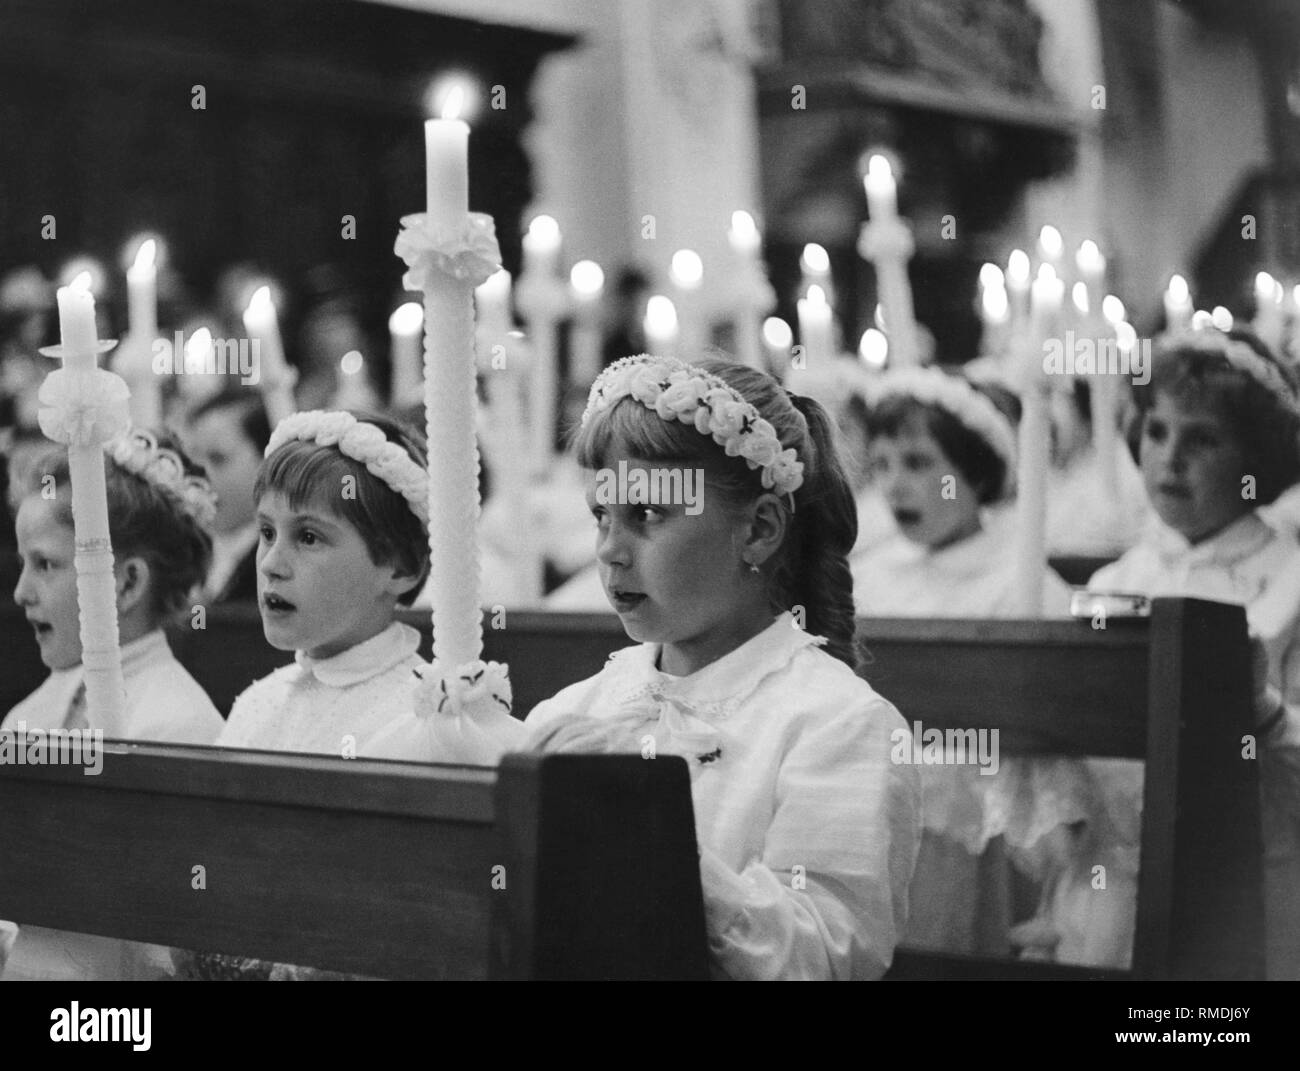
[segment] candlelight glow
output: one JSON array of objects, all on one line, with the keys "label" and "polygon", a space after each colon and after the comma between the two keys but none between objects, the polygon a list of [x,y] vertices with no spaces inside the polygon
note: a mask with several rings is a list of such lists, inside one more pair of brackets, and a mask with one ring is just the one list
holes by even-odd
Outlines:
[{"label": "candlelight glow", "polygon": [[575,292],[583,297],[592,298],[600,294],[604,286],[605,280],[605,275],[599,264],[591,260],[581,260],[574,264],[570,273],[570,282]]},{"label": "candlelight glow", "polygon": [[440,117],[444,119],[459,119],[465,102],[466,93],[463,84],[455,83],[447,92],[444,98],[440,113]]},{"label": "candlelight glow", "polygon": [[1077,311],[1082,315],[1086,315],[1089,311],[1089,302],[1087,285],[1082,281],[1077,281],[1073,286],[1071,294],[1073,303]]},{"label": "candlelight glow", "polygon": [[74,277],[69,284],[69,289],[73,291],[90,293],[92,289],[92,278],[91,273],[87,270],[83,270]]},{"label": "candlelight glow", "polygon": [[1001,283],[999,274],[999,283],[984,288],[981,294],[981,305],[985,319],[994,322],[1001,322],[1007,317],[1009,310],[1009,301],[1006,289]]},{"label": "candlelight glow", "polygon": [[811,305],[818,306],[825,306],[828,304],[825,290],[817,284],[809,285],[805,300]]},{"label": "candlelight glow", "polygon": [[1003,287],[1006,279],[1001,269],[993,263],[987,262],[980,267],[979,280],[982,287]]},{"label": "candlelight glow", "polygon": [[701,285],[703,274],[703,266],[702,261],[698,254],[689,249],[680,249],[673,254],[670,267],[670,275],[675,285],[684,289],[694,290]]},{"label": "candlelight glow", "polygon": [[883,369],[887,361],[888,345],[888,339],[882,332],[873,328],[869,328],[863,334],[860,340],[858,348],[859,355],[864,362],[873,369]]},{"label": "candlelight glow", "polygon": [[1101,308],[1104,318],[1113,325],[1123,321],[1126,315],[1126,310],[1121,300],[1113,295],[1108,295],[1102,301]]},{"label": "candlelight glow", "polygon": [[1131,351],[1136,343],[1137,337],[1135,329],[1125,321],[1120,321],[1114,325],[1116,340],[1119,349],[1126,352]]},{"label": "candlelight glow", "polygon": [[1222,331],[1228,331],[1232,329],[1234,321],[1232,313],[1225,307],[1220,305],[1215,307],[1211,313],[1211,322],[1214,327]]},{"label": "candlelight glow", "polygon": [[364,357],[359,351],[353,350],[343,355],[340,361],[340,370],[346,375],[356,375],[362,371],[364,364]]},{"label": "candlelight glow", "polygon": [[804,246],[801,258],[801,267],[804,271],[816,274],[824,274],[829,272],[830,268],[829,256],[825,248],[816,243],[809,243]]},{"label": "candlelight glow", "polygon": [[1255,292],[1257,299],[1262,301],[1272,297],[1275,291],[1275,281],[1271,274],[1265,271],[1260,271],[1255,278]]},{"label": "candlelight glow", "polygon": [[1049,224],[1041,228],[1039,238],[1039,249],[1044,258],[1051,261],[1058,260],[1062,254],[1064,246],[1062,237],[1058,229]]},{"label": "candlelight glow", "polygon": [[762,334],[765,342],[770,346],[776,349],[788,349],[793,343],[793,332],[791,327],[784,319],[773,316],[765,319],[762,326]]},{"label": "candlelight glow", "polygon": [[212,347],[212,336],[210,330],[205,327],[201,327],[192,333],[184,347],[185,361],[185,368],[187,372],[202,372],[207,364],[207,359]]},{"label": "candlelight glow", "polygon": [[529,224],[526,239],[536,244],[540,248],[558,248],[560,241],[560,229],[557,221],[552,216],[543,214],[533,218]]},{"label": "candlelight glow", "polygon": [[872,154],[869,159],[865,178],[874,183],[894,182],[892,168],[889,161],[883,154]]},{"label": "candlelight glow", "polygon": [[275,309],[271,298],[269,286],[263,285],[254,291],[247,306],[245,314],[264,318],[268,313],[274,313]]},{"label": "candlelight glow", "polygon": [[1292,297],[1292,301],[1298,310],[1300,310],[1300,284],[1298,284],[1293,288]]},{"label": "candlelight glow", "polygon": [[1174,274],[1171,278],[1168,285],[1168,296],[1173,303],[1181,305],[1189,300],[1190,294],[1188,284],[1184,277],[1179,274]]},{"label": "candlelight glow", "polygon": [[677,315],[675,307],[670,299],[662,295],[652,295],[647,302],[644,325],[648,334],[662,336],[675,331],[677,327]]},{"label": "candlelight glow", "polygon": [[422,305],[416,302],[407,302],[397,308],[391,315],[389,319],[389,329],[392,334],[405,335],[416,335],[421,331],[424,321],[424,311]]},{"label": "candlelight glow", "polygon": [[1007,285],[1012,288],[1021,289],[1028,287],[1030,279],[1030,259],[1024,251],[1019,249],[1014,249],[1009,257],[1006,278]]},{"label": "candlelight glow", "polygon": [[103,266],[94,258],[87,256],[78,256],[66,263],[60,271],[58,276],[59,286],[69,286],[82,275],[89,276],[89,282],[83,288],[96,295],[103,293],[106,276]]},{"label": "candlelight glow", "polygon": [[1076,266],[1081,275],[1091,274],[1100,276],[1105,268],[1105,258],[1100,252],[1096,243],[1090,239],[1085,239],[1080,245],[1075,257]]},{"label": "candlelight glow", "polygon": [[1191,320],[1191,325],[1193,329],[1200,330],[1212,326],[1212,314],[1205,310],[1196,310],[1193,314]]},{"label": "candlelight glow", "polygon": [[157,244],[155,239],[150,238],[141,243],[134,259],[132,267],[137,270],[145,270],[155,266],[157,250]]},{"label": "candlelight glow", "polygon": [[761,241],[759,232],[753,216],[749,212],[742,210],[738,210],[732,213],[731,226],[728,232],[728,238],[733,249],[739,253],[750,253],[758,251]]}]

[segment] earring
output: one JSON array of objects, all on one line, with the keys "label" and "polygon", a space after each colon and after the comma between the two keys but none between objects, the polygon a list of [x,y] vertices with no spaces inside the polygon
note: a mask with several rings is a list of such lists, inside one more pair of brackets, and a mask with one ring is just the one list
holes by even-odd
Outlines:
[{"label": "earring", "polygon": [[755,563],[749,561],[748,566],[749,572],[756,574],[760,572],[759,566]]}]

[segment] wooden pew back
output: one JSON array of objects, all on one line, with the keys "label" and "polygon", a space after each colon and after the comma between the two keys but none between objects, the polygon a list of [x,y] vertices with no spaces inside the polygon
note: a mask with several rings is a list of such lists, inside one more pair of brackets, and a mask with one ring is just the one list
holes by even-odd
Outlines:
[{"label": "wooden pew back", "polygon": [[687,771],[683,760],[601,756],[511,756],[500,771],[112,742],[98,776],[71,765],[0,765],[0,917],[34,925],[389,978],[706,978],[702,903]]}]

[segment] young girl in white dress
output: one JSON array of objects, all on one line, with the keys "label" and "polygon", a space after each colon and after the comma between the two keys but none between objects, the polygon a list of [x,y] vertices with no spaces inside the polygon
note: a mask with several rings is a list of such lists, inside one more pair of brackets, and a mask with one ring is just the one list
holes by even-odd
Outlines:
[{"label": "young girl in white dress", "polygon": [[[597,558],[609,601],[636,645],[616,653],[598,675],[569,687],[533,710],[526,723],[537,746],[553,750],[636,751],[683,755],[690,766],[711,961],[716,975],[732,978],[873,978],[885,972],[907,920],[907,892],[919,836],[919,794],[916,768],[891,762],[891,739],[908,728],[898,712],[854,673],[857,656],[847,556],[857,529],[853,497],[835,450],[830,420],[817,402],[787,393],[767,374],[718,360],[695,365],[644,355],[610,365],[593,386],[574,452],[588,475],[588,502],[597,522]],[[702,496],[638,493],[636,476],[612,485],[617,473],[670,478],[674,469],[681,480],[702,477]]]},{"label": "young girl in white dress", "polygon": [[349,412],[312,411],[287,417],[275,429],[254,489],[259,540],[257,552],[258,603],[267,641],[277,649],[295,652],[295,661],[254,683],[237,698],[218,743],[226,747],[320,753],[350,758],[361,754],[375,734],[410,705],[410,695],[425,664],[418,654],[419,632],[396,620],[398,606],[411,604],[428,574],[427,480],[424,439],[413,429],[375,416],[360,420]]},{"label": "young girl in white dress", "polygon": [[[874,478],[898,523],[898,534],[873,552],[853,556],[855,596],[860,612],[876,616],[981,618],[1018,616],[1011,499],[1016,465],[1016,433],[1008,414],[1013,405],[994,384],[973,385],[962,376],[932,368],[892,370],[880,379],[871,413],[869,456]],[[1074,829],[1099,821],[1095,791],[1078,760],[1002,756],[995,774],[961,762],[927,767],[923,775],[925,832],[912,892],[913,916],[906,938],[909,945],[952,952],[1004,954],[1021,947],[1021,929],[1012,929],[1014,882],[1005,856],[1034,883],[1050,890],[1064,869],[1064,847]],[[1053,571],[1043,570],[1043,616],[1068,617],[1071,590]]]},{"label": "young girl in white dress", "polygon": [[[1295,530],[1266,524],[1259,513],[1300,478],[1300,411],[1295,380],[1251,332],[1206,329],[1163,337],[1154,350],[1150,383],[1133,388],[1137,414],[1128,439],[1157,519],[1135,547],[1091,578],[1090,590],[1201,598],[1245,606],[1250,631],[1257,639],[1255,713],[1259,748],[1264,852],[1266,967],[1269,978],[1300,979],[1300,547]],[[1136,865],[1142,784],[1141,763],[1094,762],[1132,861]],[[1072,939],[1068,926],[1060,926],[1061,941]]]},{"label": "young girl in white dress", "polygon": [[[173,656],[161,626],[186,611],[205,577],[212,553],[210,526],[216,500],[201,473],[173,440],[140,430],[107,445],[106,481],[110,534],[114,554],[121,661],[126,694],[121,737],[186,744],[212,744],[221,730],[222,718],[201,687]],[[42,685],[9,712],[0,729],[10,732],[73,729],[104,731],[85,699],[67,448],[52,447],[36,460],[18,510],[16,527],[22,570],[13,596],[32,624],[42,661],[52,670]],[[5,965],[5,979],[73,979],[138,977],[159,972],[140,944],[23,926]]]}]

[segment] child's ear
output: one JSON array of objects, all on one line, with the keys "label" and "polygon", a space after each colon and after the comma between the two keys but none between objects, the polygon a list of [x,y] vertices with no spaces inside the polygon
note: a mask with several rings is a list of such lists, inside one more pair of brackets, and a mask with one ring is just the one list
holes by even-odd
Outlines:
[{"label": "child's ear", "polygon": [[121,561],[115,568],[115,579],[117,607],[119,618],[139,606],[147,594],[150,586],[151,576],[150,566],[145,558],[138,556],[132,556]]},{"label": "child's ear", "polygon": [[389,579],[384,588],[396,599],[420,585],[427,577],[427,571],[414,575],[400,571],[399,567],[393,566]]},{"label": "child's ear", "polygon": [[750,505],[744,543],[744,556],[746,561],[760,566],[779,550],[785,536],[788,516],[779,499],[775,494],[769,492],[761,495]]}]

